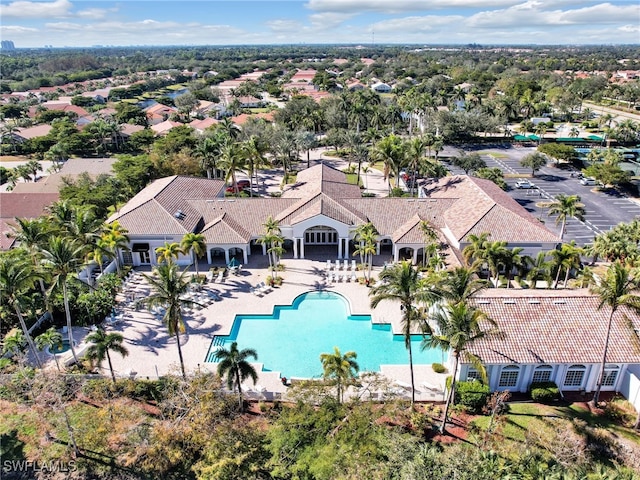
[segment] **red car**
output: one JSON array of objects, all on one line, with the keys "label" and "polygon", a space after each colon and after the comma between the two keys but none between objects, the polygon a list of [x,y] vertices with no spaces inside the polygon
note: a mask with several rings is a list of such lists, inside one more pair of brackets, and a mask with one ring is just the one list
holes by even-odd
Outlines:
[{"label": "red car", "polygon": [[241,191],[245,190],[250,188],[250,184],[249,180],[239,180],[236,182],[237,186],[237,190],[236,189],[235,190],[233,185],[231,185],[226,188],[226,192],[234,193],[237,191]]}]

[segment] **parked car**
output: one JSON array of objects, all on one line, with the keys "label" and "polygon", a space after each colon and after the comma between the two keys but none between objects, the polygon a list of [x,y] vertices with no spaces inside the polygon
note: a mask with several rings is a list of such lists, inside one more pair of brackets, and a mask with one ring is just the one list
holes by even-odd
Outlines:
[{"label": "parked car", "polygon": [[535,184],[526,179],[518,179],[515,184],[515,188],[520,189],[532,189],[537,188]]},{"label": "parked car", "polygon": [[[249,180],[238,180],[237,183],[237,191],[240,191],[245,190],[250,188],[250,184]],[[226,189],[226,192],[231,192],[231,193],[235,192],[234,187],[233,185],[229,185]]]},{"label": "parked car", "polygon": [[584,178],[580,179],[580,183],[585,186],[594,186],[597,184],[596,180],[592,177],[582,177]]}]

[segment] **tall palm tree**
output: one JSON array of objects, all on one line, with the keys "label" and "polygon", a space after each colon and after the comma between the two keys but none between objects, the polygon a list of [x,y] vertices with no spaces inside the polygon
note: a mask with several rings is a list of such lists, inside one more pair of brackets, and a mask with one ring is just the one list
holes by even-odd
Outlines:
[{"label": "tall palm tree", "polygon": [[235,196],[238,196],[239,192],[237,185],[236,173],[244,169],[245,167],[245,156],[242,148],[240,144],[233,141],[228,141],[221,147],[220,168],[226,171],[225,177],[225,181],[231,180]]},{"label": "tall palm tree", "polygon": [[377,235],[378,233],[373,223],[369,222],[368,223],[359,225],[356,229],[354,237],[354,241],[356,244],[355,255],[359,255],[361,260],[361,264],[366,264],[368,273],[367,277],[370,281],[371,277],[371,272],[373,260],[373,256],[377,250]]},{"label": "tall palm tree", "polygon": [[204,235],[190,232],[184,235],[182,239],[180,244],[182,251],[191,253],[193,263],[194,263],[197,277],[199,275],[198,264],[198,258],[206,253],[206,243]]},{"label": "tall palm tree", "polygon": [[604,343],[601,366],[601,370],[592,402],[597,405],[603,383],[612,323],[615,314],[620,307],[626,307],[637,313],[640,312],[640,298],[637,293],[640,288],[640,278],[638,272],[624,266],[619,262],[614,262],[610,266],[600,284],[593,287],[590,291],[599,297],[598,311],[605,307],[609,307],[609,315]]},{"label": "tall palm tree", "polygon": [[161,307],[165,309],[163,316],[163,323],[167,328],[169,335],[175,336],[177,345],[182,375],[186,380],[186,375],[180,340],[180,334],[185,332],[186,328],[182,311],[183,307],[192,305],[195,303],[183,298],[188,291],[189,283],[187,276],[187,269],[180,271],[177,265],[172,262],[167,262],[155,267],[152,275],[144,275],[151,287],[151,295],[146,299],[146,303],[151,307]]},{"label": "tall palm tree", "polygon": [[469,235],[469,244],[462,250],[463,257],[467,264],[471,265],[475,262],[484,258],[484,253],[490,241],[489,242],[490,233],[484,232],[478,235],[472,234]]},{"label": "tall palm tree", "polygon": [[77,273],[84,257],[83,252],[83,247],[70,238],[56,236],[50,237],[48,245],[42,251],[43,257],[42,262],[45,269],[51,274],[52,282],[49,293],[56,288],[61,288],[63,293],[68,339],[75,363],[78,363],[78,358],[76,354],[73,337],[71,315],[68,296],[67,283],[68,279]]},{"label": "tall palm tree", "polygon": [[547,252],[539,252],[535,259],[528,256],[525,257],[525,260],[528,265],[529,270],[527,274],[527,280],[532,283],[533,288],[536,288],[538,280],[545,280],[549,289],[553,280],[551,273],[551,264],[547,259]]},{"label": "tall palm tree", "polygon": [[343,355],[337,346],[334,346],[334,353],[323,353],[319,356],[323,367],[323,378],[335,380],[337,392],[337,400],[340,404],[343,400],[344,387],[350,382],[355,379],[359,370],[359,366],[355,360],[357,356],[356,352],[350,350]]},{"label": "tall palm tree", "polygon": [[220,377],[226,377],[226,385],[231,390],[237,389],[238,393],[239,405],[240,410],[243,411],[242,382],[250,377],[255,385],[257,378],[257,373],[254,367],[247,361],[249,358],[258,359],[257,352],[253,349],[249,349],[238,350],[237,342],[233,342],[228,350],[223,348],[217,351],[214,358],[219,362],[217,371]]},{"label": "tall palm tree", "polygon": [[[26,219],[16,218],[17,227],[12,235],[21,248],[25,249],[29,254],[34,268],[37,269],[41,258],[41,248],[46,244],[51,233],[51,227],[43,216],[35,219]],[[39,280],[41,291],[44,297],[46,293],[43,280],[41,277]]]},{"label": "tall palm tree", "polygon": [[156,248],[157,262],[160,263],[172,264],[179,256],[183,251],[180,245],[176,242],[170,243],[166,242],[163,246]]},{"label": "tall palm tree", "polygon": [[[460,359],[468,360],[481,374],[486,380],[486,372],[480,358],[467,351],[475,342],[490,335],[497,335],[498,331],[495,322],[479,309],[471,307],[465,302],[459,302],[441,307],[436,311],[432,319],[437,326],[438,334],[433,334],[424,339],[422,343],[422,349],[439,348],[452,351],[454,359],[451,387],[448,393],[440,432],[444,433],[448,417],[449,408],[454,400],[456,379]],[[489,326],[488,330],[484,330],[485,324]]]},{"label": "tall palm tree", "polygon": [[503,241],[493,241],[488,243],[484,252],[483,257],[487,264],[491,275],[495,275],[495,285],[498,287],[500,268],[505,266],[504,260],[508,251],[507,246],[507,242]]},{"label": "tall palm tree", "polygon": [[426,288],[418,275],[418,271],[407,260],[384,269],[380,274],[381,284],[372,288],[369,294],[371,298],[371,307],[375,309],[382,300],[389,300],[400,303],[402,315],[402,330],[409,357],[412,397],[412,406],[415,401],[415,389],[413,367],[412,345],[411,341],[417,327],[423,332],[427,327],[426,323],[422,321],[422,313],[416,305],[419,301],[430,305],[438,300],[439,296],[434,289]]},{"label": "tall palm tree", "polygon": [[456,304],[461,302],[465,302],[478,293],[488,287],[488,282],[477,277],[477,263],[469,267],[457,267],[450,271],[445,271],[437,282],[437,290],[444,300],[452,304]]},{"label": "tall palm tree", "polygon": [[557,215],[556,221],[556,225],[561,224],[560,240],[564,237],[567,220],[572,217],[577,219],[583,222],[586,211],[584,205],[580,203],[581,199],[579,195],[571,195],[559,194],[555,197],[555,201],[549,204],[548,216]]},{"label": "tall palm tree", "polygon": [[127,234],[129,232],[121,226],[117,220],[104,226],[104,230],[101,235],[100,245],[109,257],[113,258],[116,263],[117,270],[119,273],[121,268],[119,250],[128,250],[128,244],[130,240]]},{"label": "tall palm tree", "polygon": [[395,176],[395,186],[399,188],[399,182],[400,170],[404,167],[406,158],[404,145],[401,138],[392,134],[378,141],[372,148],[371,157],[376,161],[382,161],[384,170],[384,178],[389,181],[391,171]]},{"label": "tall palm tree", "polygon": [[88,348],[86,352],[86,357],[92,362],[99,364],[103,362],[105,358],[107,359],[113,382],[115,383],[116,379],[109,352],[111,350],[119,354],[125,358],[128,354],[128,350],[122,344],[124,340],[123,336],[116,332],[106,333],[103,329],[99,329],[87,336],[86,340],[93,343]]},{"label": "tall palm tree", "polygon": [[437,231],[433,226],[428,220],[421,220],[419,224],[420,231],[423,235],[424,242],[423,253],[423,265],[427,264],[426,263],[426,253],[429,246],[438,240]]},{"label": "tall palm tree", "polygon": [[507,289],[510,285],[511,276],[514,268],[519,270],[517,271],[521,271],[524,264],[524,257],[520,255],[523,250],[523,247],[514,247],[510,249],[506,249],[503,256],[503,263],[507,277]]},{"label": "tall palm tree", "polygon": [[[62,334],[57,331],[54,327],[50,327],[49,329],[41,334],[35,338],[35,342],[39,350],[43,350],[46,348],[61,348],[63,343],[62,340]],[[57,355],[53,355],[58,371],[61,371]]]},{"label": "tall palm tree", "polygon": [[29,333],[20,305],[20,300],[26,293],[30,289],[34,286],[39,277],[29,262],[23,259],[18,258],[0,257],[0,289],[3,293],[4,297],[14,309],[18,318],[24,337],[28,344],[37,365],[42,366],[37,349]]},{"label": "tall palm tree", "polygon": [[257,170],[267,164],[267,161],[265,155],[267,149],[265,144],[257,136],[253,135],[243,142],[243,153],[246,163],[247,175],[248,173],[250,184],[250,196],[253,196],[253,185],[254,177],[257,183]]}]

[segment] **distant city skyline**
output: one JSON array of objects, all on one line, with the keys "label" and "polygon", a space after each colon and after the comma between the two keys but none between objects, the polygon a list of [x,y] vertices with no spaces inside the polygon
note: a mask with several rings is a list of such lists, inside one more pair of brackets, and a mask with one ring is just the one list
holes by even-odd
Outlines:
[{"label": "distant city skyline", "polygon": [[640,3],[636,0],[609,1],[571,0],[348,0],[223,1],[213,0],[167,1],[158,0],[118,1],[84,0],[12,1],[0,0],[0,39],[13,41],[16,48],[53,47],[200,45],[277,44],[390,44],[537,44],[541,45],[574,44],[640,44]]}]

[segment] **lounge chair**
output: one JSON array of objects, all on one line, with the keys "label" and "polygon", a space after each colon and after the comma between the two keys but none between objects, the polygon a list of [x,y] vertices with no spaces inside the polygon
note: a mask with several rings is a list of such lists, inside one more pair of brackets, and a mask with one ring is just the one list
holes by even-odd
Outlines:
[{"label": "lounge chair", "polygon": [[338,258],[335,262],[336,266],[335,267],[336,270],[341,270],[342,266],[341,262]]},{"label": "lounge chair", "polygon": [[352,271],[356,271],[357,270],[357,266],[356,261],[354,258],[351,262],[351,269]]},{"label": "lounge chair", "polygon": [[217,277],[217,281],[220,283],[224,283],[224,270],[221,270],[218,275]]},{"label": "lounge chair", "polygon": [[343,268],[345,271],[348,270],[349,266],[349,263],[347,259],[346,258],[343,262]]},{"label": "lounge chair", "polygon": [[261,294],[261,292],[256,288],[252,287],[250,290],[252,294],[254,294],[256,296],[260,296]]},{"label": "lounge chair", "polygon": [[332,275],[332,283],[336,283],[337,279],[336,280],[336,275],[334,272]]},{"label": "lounge chair", "polygon": [[351,279],[354,283],[355,282],[357,281],[357,277],[355,271],[353,271],[351,275]]},{"label": "lounge chair", "polygon": [[326,263],[326,270],[329,271],[332,269],[332,265],[331,260],[327,260]]}]

